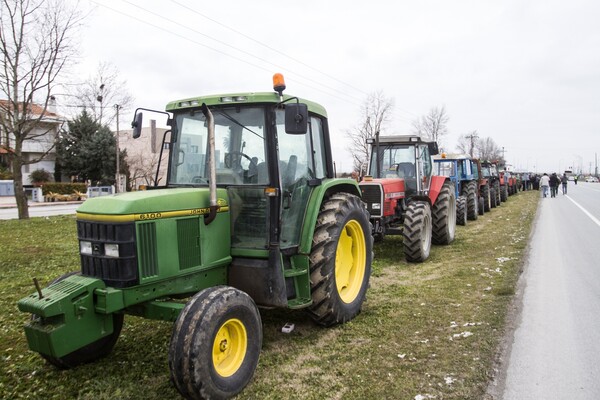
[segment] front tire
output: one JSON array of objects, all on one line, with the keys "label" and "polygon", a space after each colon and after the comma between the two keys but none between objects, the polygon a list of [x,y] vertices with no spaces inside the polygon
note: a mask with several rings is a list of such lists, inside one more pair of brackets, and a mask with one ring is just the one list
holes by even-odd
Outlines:
[{"label": "front tire", "polygon": [[187,399],[222,399],[232,397],[240,392],[250,381],[257,366],[262,345],[262,324],[259,312],[253,300],[245,293],[232,287],[218,286],[205,289],[195,295],[186,305],[176,320],[169,348],[169,364],[171,379],[180,394]]},{"label": "front tire", "polygon": [[341,192],[333,195],[322,204],[314,232],[310,257],[310,270],[311,292],[313,303],[307,310],[313,320],[322,326],[330,326],[348,321],[358,315],[365,299],[370,277],[373,254],[373,240],[368,214],[360,198],[348,193]]},{"label": "front tire", "polygon": [[451,243],[455,239],[456,221],[456,201],[454,187],[450,182],[446,182],[442,187],[434,204],[432,210],[432,240],[434,244],[441,245],[446,245]]},{"label": "front tire", "polygon": [[484,212],[488,212],[491,210],[492,206],[492,196],[490,190],[490,188],[488,184],[487,184],[482,187],[482,194],[484,201]]},{"label": "front tire", "polygon": [[478,216],[478,207],[479,203],[478,202],[476,182],[469,182],[466,187],[467,209],[467,216],[468,220],[477,220]]},{"label": "front tire", "polygon": [[465,226],[467,222],[467,199],[463,196],[459,196],[456,201],[456,224],[458,225]]},{"label": "front tire", "polygon": [[432,233],[432,223],[431,210],[427,202],[417,201],[412,201],[408,206],[406,210],[403,229],[403,245],[405,257],[408,262],[424,262],[429,256],[431,247]]},{"label": "front tire", "polygon": [[508,188],[506,184],[501,186],[500,197],[501,195],[501,200],[502,202],[506,202],[508,199]]}]

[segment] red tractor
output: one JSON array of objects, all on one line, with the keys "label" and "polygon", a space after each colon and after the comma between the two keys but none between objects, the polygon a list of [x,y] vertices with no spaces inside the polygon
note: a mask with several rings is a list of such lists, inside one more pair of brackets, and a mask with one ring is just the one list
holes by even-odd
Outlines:
[{"label": "red tractor", "polygon": [[368,174],[359,184],[366,207],[370,214],[375,240],[380,241],[387,234],[402,234],[405,259],[410,262],[423,262],[428,258],[432,242],[436,244],[449,244],[454,240],[456,225],[456,199],[454,184],[446,176],[434,176],[431,156],[438,153],[437,143],[423,141],[419,136],[390,136],[367,140],[371,150]]}]

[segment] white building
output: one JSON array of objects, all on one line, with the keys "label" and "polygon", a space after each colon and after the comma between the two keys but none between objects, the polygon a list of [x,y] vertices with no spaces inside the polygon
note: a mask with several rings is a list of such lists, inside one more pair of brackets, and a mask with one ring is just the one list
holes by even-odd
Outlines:
[{"label": "white building", "polygon": [[[56,113],[55,102],[53,99],[45,113],[43,113],[43,107],[36,104],[32,105],[30,112],[32,119],[36,119],[43,115],[39,123],[36,127],[28,136],[30,139],[23,141],[22,155],[25,162],[40,159],[37,162],[24,165],[22,169],[23,175],[23,184],[27,185],[33,183],[30,179],[30,173],[38,169],[43,169],[54,175],[56,155],[54,145],[59,132],[66,119]],[[9,154],[14,148],[15,138],[11,132],[0,132],[0,154],[3,164],[8,164]],[[0,113],[8,109],[10,103],[6,100],[0,100]]]}]

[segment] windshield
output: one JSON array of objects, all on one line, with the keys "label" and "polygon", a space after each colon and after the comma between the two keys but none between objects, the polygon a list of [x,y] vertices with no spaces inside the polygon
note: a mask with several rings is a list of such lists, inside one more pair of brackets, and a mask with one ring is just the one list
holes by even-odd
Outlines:
[{"label": "windshield", "polygon": [[[402,145],[386,146],[380,145],[380,177],[384,178],[399,177],[415,177],[415,147],[408,145]],[[376,164],[377,166],[376,148],[373,144],[369,171],[369,175],[376,176],[377,172]]]},{"label": "windshield", "polygon": [[[261,107],[211,108],[215,122],[215,155],[217,184],[267,184],[268,180],[266,164],[265,139],[265,110]],[[190,185],[207,184],[209,175],[208,166],[208,130],[205,116],[199,111],[176,115],[178,133],[177,141],[172,144],[170,155],[171,159],[171,167],[169,179],[169,185]]]},{"label": "windshield", "polygon": [[456,175],[455,168],[454,169],[455,163],[452,161],[437,161],[433,164],[435,165],[434,170],[436,175],[451,177]]}]

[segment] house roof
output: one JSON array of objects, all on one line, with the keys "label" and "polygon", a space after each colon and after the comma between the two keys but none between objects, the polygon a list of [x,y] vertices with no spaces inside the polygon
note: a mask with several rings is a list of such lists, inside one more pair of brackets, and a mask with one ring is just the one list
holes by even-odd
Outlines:
[{"label": "house roof", "polygon": [[[61,120],[65,118],[56,113],[48,110],[48,107],[45,112],[43,106],[33,103],[29,105],[29,111],[32,115],[41,116],[45,118]],[[7,110],[12,108],[12,102],[4,99],[0,99],[0,109]],[[20,105],[23,103],[19,103]]]}]

